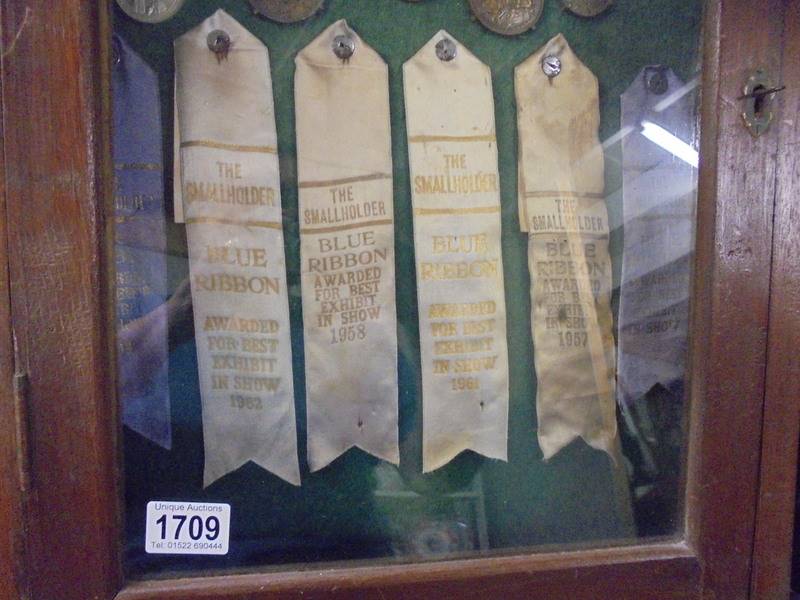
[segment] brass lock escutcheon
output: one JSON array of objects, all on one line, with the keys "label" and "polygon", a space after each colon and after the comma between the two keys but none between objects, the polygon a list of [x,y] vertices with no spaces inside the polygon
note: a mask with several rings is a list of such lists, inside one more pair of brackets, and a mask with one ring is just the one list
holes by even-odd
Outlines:
[{"label": "brass lock escutcheon", "polygon": [[772,103],[776,94],[783,90],[786,86],[776,87],[764,69],[757,69],[749,78],[744,86],[743,93],[738,99],[744,101],[744,108],[742,114],[745,125],[753,137],[758,137],[767,131],[774,117]]}]

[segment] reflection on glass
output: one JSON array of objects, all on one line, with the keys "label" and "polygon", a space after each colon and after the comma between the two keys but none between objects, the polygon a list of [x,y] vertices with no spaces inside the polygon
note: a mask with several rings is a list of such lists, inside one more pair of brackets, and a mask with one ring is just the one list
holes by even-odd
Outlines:
[{"label": "reflection on glass", "polygon": [[695,121],[697,77],[686,85],[669,67],[649,66],[644,69],[621,97],[622,129],[626,134],[621,138],[623,186],[623,249],[618,324],[618,395],[624,445],[632,459],[631,485],[637,522],[642,533],[659,533],[657,514],[675,514],[678,502],[682,431],[681,427],[688,335],[689,302],[693,249],[698,158]]},{"label": "reflection on glass", "polygon": [[[156,26],[135,22],[117,10],[114,85],[115,128],[118,385],[124,425],[126,564],[131,577],[150,577],[165,573],[373,559],[413,561],[632,542],[645,537],[680,534],[689,300],[691,291],[698,154],[696,118],[698,45],[701,4],[698,0],[654,0],[648,3],[621,3],[594,19],[580,19],[549,5],[535,31],[508,38],[490,34],[471,18],[464,2],[409,3],[385,0],[330,0],[327,9],[301,24],[287,25],[255,18],[239,0],[194,0],[170,20]],[[249,152],[254,164],[263,164],[253,147],[279,162],[280,210],[288,303],[300,486],[295,486],[250,461],[204,486],[204,419],[194,315],[187,225],[173,207],[174,168],[174,41],[222,8],[269,51],[277,139],[222,149],[210,136],[191,140],[197,153]],[[362,189],[392,181],[393,217],[400,461],[399,467],[354,448],[313,474],[308,467],[306,396],[303,295],[314,292],[301,279],[300,229],[306,226],[299,206],[294,81],[296,55],[330,26],[345,17],[388,67],[391,173],[352,186],[352,201],[344,185],[340,200],[357,203]],[[408,140],[402,66],[442,29],[490,69],[495,128],[492,142],[496,153],[497,179],[470,179],[465,185],[498,194],[505,304],[509,379],[507,462],[467,451],[431,473],[423,474],[422,372],[417,281],[412,193],[420,193],[409,171],[409,145],[452,144],[453,140]],[[528,238],[518,218],[518,128],[513,69],[559,33],[599,82],[599,108],[609,240],[618,436],[609,455],[577,439],[545,461],[537,440],[535,347],[532,338]],[[231,504],[230,552],[225,556],[153,555],[144,551],[145,509],[150,500]],[[439,253],[480,251],[482,240],[443,230]],[[472,155],[468,149],[445,153],[450,175],[470,174]],[[442,339],[453,340],[446,322],[468,321],[476,340],[478,324],[490,316],[440,318]],[[260,261],[256,243],[239,244],[243,237],[229,236],[230,251],[248,249],[252,267]],[[217,215],[224,220],[256,219],[239,204]],[[362,139],[331,140],[331,162]],[[209,68],[222,68],[237,55],[235,39],[227,58],[210,54]],[[232,153],[218,173],[247,176]],[[478,311],[456,293],[439,304]],[[247,332],[227,332],[214,343],[238,344]],[[225,96],[213,99],[216,113],[225,115]],[[653,46],[667,30],[670,44]],[[342,387],[356,373],[340,373]],[[452,194],[455,203],[467,197],[462,192]],[[466,393],[474,377],[463,376]],[[233,293],[229,313],[237,315]],[[259,230],[249,223],[253,241]],[[331,129],[319,124],[320,137]],[[225,436],[236,440],[235,426]]]}]

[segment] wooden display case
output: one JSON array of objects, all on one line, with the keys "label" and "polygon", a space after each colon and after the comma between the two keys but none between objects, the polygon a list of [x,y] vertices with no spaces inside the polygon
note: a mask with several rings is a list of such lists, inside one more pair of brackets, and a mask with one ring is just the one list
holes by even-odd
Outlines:
[{"label": "wooden display case", "polygon": [[[0,187],[2,205],[0,303],[0,371],[5,382],[0,400],[0,532],[0,598],[160,600],[175,598],[649,598],[786,598],[795,477],[800,387],[796,349],[800,341],[797,259],[800,246],[797,215],[800,76],[796,59],[800,1],[711,0],[706,4],[703,44],[700,174],[691,346],[689,441],[683,534],[677,539],[619,546],[399,565],[348,564],[280,571],[219,574],[141,581],[127,580],[123,574],[120,428],[114,390],[114,343],[109,311],[113,296],[113,261],[108,260],[113,225],[107,211],[111,190],[110,125],[110,1],[65,0],[57,2],[7,0],[0,7],[2,41]],[[761,67],[788,87],[773,101],[777,115],[769,131],[755,139],[742,125],[742,87],[751,73]]]}]

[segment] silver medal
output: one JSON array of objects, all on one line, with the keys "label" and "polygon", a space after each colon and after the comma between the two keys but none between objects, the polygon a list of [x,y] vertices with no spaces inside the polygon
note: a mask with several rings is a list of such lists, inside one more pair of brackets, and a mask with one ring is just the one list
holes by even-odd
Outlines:
[{"label": "silver medal", "polygon": [[138,21],[146,23],[159,23],[167,20],[174,16],[184,4],[185,0],[117,0],[118,6],[130,17]]},{"label": "silver medal", "polygon": [[608,9],[612,5],[612,0],[562,0],[566,9],[575,14],[582,17],[593,17],[598,15]]},{"label": "silver medal", "polygon": [[324,4],[324,0],[248,0],[251,7],[255,14],[268,19],[281,23],[293,23],[303,21],[318,13]]}]

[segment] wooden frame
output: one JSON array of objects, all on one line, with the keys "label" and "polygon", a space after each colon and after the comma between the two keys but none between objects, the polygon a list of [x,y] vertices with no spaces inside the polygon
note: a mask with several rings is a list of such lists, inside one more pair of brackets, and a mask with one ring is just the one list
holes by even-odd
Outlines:
[{"label": "wooden frame", "polygon": [[[15,377],[15,363],[11,322],[10,293],[10,283],[8,267],[8,245],[6,219],[6,194],[5,169],[0,169],[0,378],[9,385],[0,386],[0,530],[3,534],[0,544],[0,588],[10,598],[22,597],[26,591],[22,565],[25,555],[23,497],[21,466],[26,454],[18,425],[24,422],[19,413],[22,406],[18,401],[24,379]],[[0,39],[2,39],[2,21],[3,7],[0,5]],[[0,106],[3,106],[3,88],[0,80]],[[0,165],[4,164],[4,151],[0,146]],[[2,121],[0,121],[0,139],[4,138]]]},{"label": "wooden frame", "polygon": [[[707,6],[703,86],[701,171],[692,356],[692,397],[685,540],[661,544],[400,566],[381,566],[124,583],[122,574],[117,415],[112,390],[113,345],[108,334],[110,265],[105,249],[110,238],[104,220],[109,194],[108,1],[62,0],[7,0],[2,7],[3,176],[7,221],[0,235],[0,254],[8,252],[9,279],[0,271],[0,293],[10,280],[10,317],[17,346],[14,363],[18,386],[18,411],[9,413],[6,389],[0,407],[0,478],[19,467],[28,486],[0,492],[0,526],[21,532],[23,497],[27,524],[25,572],[0,570],[0,582],[15,581],[9,598],[21,596],[25,587],[31,598],[158,600],[177,598],[417,598],[723,598],[730,600],[749,597],[756,518],[766,366],[777,136],[774,131],[754,140],[741,125],[739,95],[749,73],[758,67],[779,72],[785,1],[713,0]],[[0,354],[6,377],[11,340],[6,304],[0,304]],[[20,432],[29,434],[29,459],[17,455]],[[779,399],[781,369],[768,375]],[[9,432],[6,417],[13,413],[22,425]],[[776,340],[770,340],[770,351],[784,352]]]},{"label": "wooden frame", "polygon": [[800,361],[796,358],[800,344],[800,279],[797,260],[800,253],[800,217],[797,199],[800,195],[800,163],[796,149],[800,146],[800,88],[800,0],[792,0],[787,5],[785,20],[782,78],[775,83],[787,86],[780,96],[782,120],[778,134],[779,154],[777,165],[777,182],[775,206],[768,348],[768,357],[761,468],[753,568],[752,598],[786,599],[790,591],[792,542],[797,476],[798,439],[800,435]]},{"label": "wooden frame", "polygon": [[26,488],[26,550],[24,578],[31,598],[111,598],[119,586],[117,486],[114,411],[104,310],[107,302],[103,272],[103,199],[109,197],[108,104],[104,88],[107,77],[105,48],[108,29],[107,6],[104,2],[71,1],[54,3],[42,0],[34,2],[3,2],[2,18],[3,143],[11,306],[17,378],[28,383],[20,388],[19,415],[26,420],[18,430],[27,432],[29,451],[23,465]]}]

